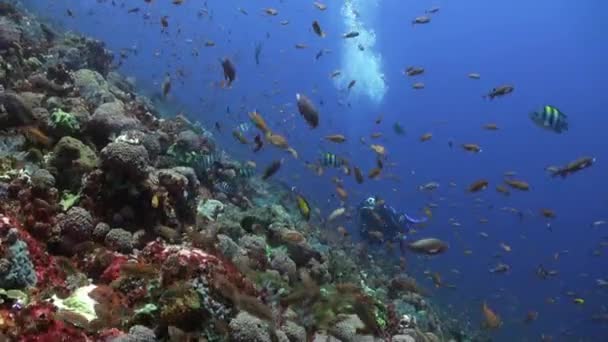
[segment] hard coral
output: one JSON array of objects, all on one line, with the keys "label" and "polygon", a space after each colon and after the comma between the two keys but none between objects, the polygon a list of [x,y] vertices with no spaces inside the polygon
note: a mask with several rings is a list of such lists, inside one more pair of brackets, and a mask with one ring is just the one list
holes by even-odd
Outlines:
[{"label": "hard coral", "polygon": [[136,145],[125,142],[114,142],[109,144],[101,151],[102,166],[105,170],[114,174],[123,175],[132,180],[139,180],[145,175],[149,163],[148,154],[145,148],[141,145]]}]

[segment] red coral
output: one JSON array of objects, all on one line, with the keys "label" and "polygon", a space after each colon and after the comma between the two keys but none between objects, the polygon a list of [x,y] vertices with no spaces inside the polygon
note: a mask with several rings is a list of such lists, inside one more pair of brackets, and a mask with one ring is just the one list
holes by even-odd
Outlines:
[{"label": "red coral", "polygon": [[45,250],[44,245],[35,239],[25,230],[19,225],[17,221],[7,216],[0,215],[0,230],[7,230],[13,227],[17,228],[19,234],[19,238],[25,242],[28,247],[28,251],[36,273],[37,279],[37,289],[44,289],[50,287],[64,288],[66,284],[65,281],[66,275],[59,267],[54,257],[48,254]]},{"label": "red coral", "polygon": [[51,303],[45,302],[32,304],[18,314],[17,321],[22,330],[19,334],[18,341],[23,342],[73,342],[84,342],[90,340],[83,332],[71,326],[66,325],[63,321],[55,319],[55,308]]},{"label": "red coral", "polygon": [[203,273],[211,278],[218,276],[222,276],[237,288],[242,293],[255,296],[257,292],[253,283],[240,272],[233,263],[228,260],[208,253],[198,248],[178,246],[168,246],[160,241],[155,241],[148,244],[143,250],[142,255],[149,262],[155,264],[159,263],[163,265],[161,269],[162,279],[162,284],[167,285],[178,280],[187,280],[201,273]]},{"label": "red coral", "polygon": [[116,280],[120,277],[121,269],[122,265],[127,262],[128,258],[123,255],[117,255],[112,261],[109,266],[105,269],[101,275],[100,280],[105,283],[110,283]]}]

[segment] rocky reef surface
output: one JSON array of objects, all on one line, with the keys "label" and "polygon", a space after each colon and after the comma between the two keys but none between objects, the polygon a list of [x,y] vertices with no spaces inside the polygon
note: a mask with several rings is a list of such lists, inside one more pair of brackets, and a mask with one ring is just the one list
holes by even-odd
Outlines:
[{"label": "rocky reef surface", "polygon": [[54,29],[6,1],[0,4],[0,245],[0,340],[35,341],[470,341],[478,339],[432,307],[423,289],[401,270],[387,272],[395,263],[374,258],[373,252],[301,218],[289,191],[258,179],[247,164],[233,159],[218,147],[209,131],[183,116],[164,118],[146,97],[139,95],[131,82],[112,69],[113,55],[102,42]]}]

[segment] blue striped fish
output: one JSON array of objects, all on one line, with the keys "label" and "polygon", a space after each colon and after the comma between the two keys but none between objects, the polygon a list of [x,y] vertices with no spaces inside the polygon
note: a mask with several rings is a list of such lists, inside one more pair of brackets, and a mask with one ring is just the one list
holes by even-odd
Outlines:
[{"label": "blue striped fish", "polygon": [[542,108],[535,112],[530,113],[529,117],[534,123],[540,127],[553,131],[557,133],[561,133],[568,130],[568,125],[567,118],[566,114],[565,114],[555,107],[550,105],[546,105],[542,107]]},{"label": "blue striped fish", "polygon": [[338,168],[346,164],[346,160],[343,158],[339,157],[334,154],[329,152],[326,152],[321,154],[320,159],[320,164],[325,167],[331,167]]}]

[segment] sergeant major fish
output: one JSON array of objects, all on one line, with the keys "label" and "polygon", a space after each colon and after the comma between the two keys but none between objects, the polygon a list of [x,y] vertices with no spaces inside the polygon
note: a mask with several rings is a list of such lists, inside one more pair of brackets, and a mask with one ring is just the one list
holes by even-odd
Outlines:
[{"label": "sergeant major fish", "polygon": [[565,114],[555,107],[550,105],[546,105],[537,111],[533,112],[529,114],[530,119],[538,126],[545,129],[553,131],[557,133],[561,133],[568,130],[568,125],[567,118],[566,114]]}]

